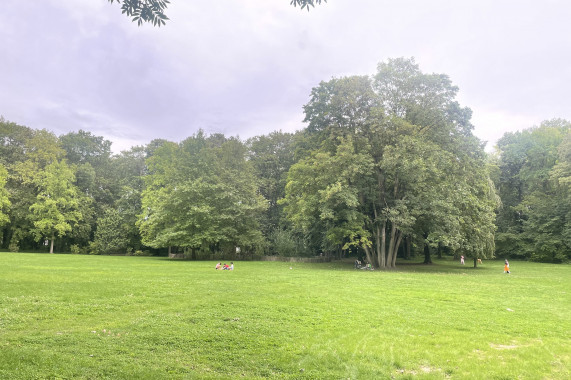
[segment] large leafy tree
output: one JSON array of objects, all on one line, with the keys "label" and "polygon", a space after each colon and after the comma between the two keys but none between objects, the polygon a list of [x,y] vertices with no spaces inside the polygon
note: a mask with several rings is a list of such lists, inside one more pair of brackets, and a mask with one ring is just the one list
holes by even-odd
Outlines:
[{"label": "large leafy tree", "polygon": [[56,237],[61,237],[72,230],[72,226],[83,217],[79,211],[78,191],[74,184],[75,180],[73,171],[64,160],[60,160],[47,165],[45,169],[39,174],[36,180],[40,191],[36,198],[36,202],[30,206],[30,217],[34,226],[33,231],[38,241],[46,238],[50,240],[50,253],[54,253],[54,242]]},{"label": "large leafy tree", "polygon": [[38,248],[32,232],[33,226],[29,217],[29,208],[34,203],[39,192],[38,184],[42,172],[48,165],[62,158],[64,153],[59,145],[57,137],[52,133],[45,130],[35,130],[12,123],[3,122],[2,126],[3,140],[2,148],[8,172],[8,178],[6,186],[9,192],[11,204],[10,217],[10,224],[6,226],[4,235],[5,244],[9,244],[11,249],[34,249]]},{"label": "large leafy tree", "polygon": [[324,149],[317,150],[310,156],[293,165],[289,171],[285,202],[286,206],[285,211],[293,224],[299,228],[312,240],[321,242],[319,249],[326,251],[333,251],[337,249],[347,249],[352,246],[367,246],[371,235],[365,226],[365,215],[361,212],[359,195],[361,182],[368,174],[374,164],[368,155],[356,153],[351,137],[345,138],[339,137],[339,144],[334,148],[334,152]]},{"label": "large leafy tree", "polygon": [[[344,217],[325,220],[329,213],[316,212],[313,216],[321,221],[323,231],[335,230],[343,239],[327,239],[328,243],[344,241],[344,248],[354,243],[362,248],[370,261],[383,268],[394,268],[398,249],[405,236],[421,237],[426,246],[443,244],[476,257],[490,257],[493,253],[493,214],[496,198],[486,171],[478,168],[485,167],[485,156],[482,145],[471,133],[470,110],[459,106],[455,99],[457,89],[445,75],[423,74],[414,61],[400,58],[380,64],[376,75],[372,79],[364,76],[335,79],[322,83],[312,90],[310,102],[305,106],[307,133],[322,153],[312,156],[312,165],[319,166],[316,161],[322,160],[324,165],[333,158],[339,159],[341,142],[352,141],[354,160],[364,162],[360,157],[367,157],[368,165],[359,165],[360,169],[368,168],[356,178],[346,182],[344,194],[355,194],[358,204],[339,202],[337,215],[342,215],[341,210],[359,212],[350,219],[361,223],[361,233],[346,223]],[[293,166],[288,179],[287,210],[290,220],[300,227],[313,195],[324,191],[336,183],[335,177],[310,185],[321,187],[313,189],[301,189],[293,184],[302,182],[300,166]],[[470,212],[478,215],[472,219],[467,217]],[[473,171],[478,171],[478,176],[471,176]],[[300,165],[307,165],[308,161],[301,161]],[[472,233],[477,229],[483,233]]]},{"label": "large leafy tree", "polygon": [[146,178],[146,187],[143,193],[141,214],[138,223],[144,243],[152,247],[159,248],[175,246],[191,252],[194,257],[198,250],[218,250],[253,247],[263,242],[258,220],[266,205],[265,200],[257,192],[257,186],[251,165],[246,159],[246,148],[238,139],[227,139],[221,135],[206,136],[200,132],[178,144],[166,142],[156,149],[147,161],[149,174]]}]

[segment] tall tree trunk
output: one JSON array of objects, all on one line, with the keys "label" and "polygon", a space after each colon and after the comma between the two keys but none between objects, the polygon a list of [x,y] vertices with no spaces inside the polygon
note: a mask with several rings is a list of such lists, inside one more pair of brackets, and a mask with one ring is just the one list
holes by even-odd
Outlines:
[{"label": "tall tree trunk", "polygon": [[394,250],[396,242],[395,240],[396,238],[396,234],[397,230],[396,225],[392,223],[390,240],[389,245],[388,253],[386,261],[386,267],[389,268],[393,268],[392,264],[393,262],[393,254],[395,254]]},{"label": "tall tree trunk", "polygon": [[383,222],[381,232],[381,251],[380,249],[381,264],[382,268],[386,268],[386,218]]},{"label": "tall tree trunk", "polygon": [[423,236],[424,238],[424,242],[423,240],[424,246],[424,254],[425,258],[424,260],[424,264],[432,264],[431,258],[430,255],[430,249],[427,240],[428,236],[429,236],[427,232],[425,232]]},{"label": "tall tree trunk", "polygon": [[474,260],[474,268],[477,268],[477,259],[475,256],[473,260]]},{"label": "tall tree trunk", "polygon": [[53,254],[54,252],[54,245],[55,235],[53,232],[50,245],[50,254]]},{"label": "tall tree trunk", "polygon": [[[396,241],[395,242],[397,232],[397,228],[394,222],[391,222],[391,234],[390,238],[388,254],[386,264],[386,266],[390,268],[394,268],[394,263],[396,259],[396,253],[395,249]],[[393,197],[397,200],[397,196],[399,187],[399,180],[398,175],[395,179],[393,190]]]},{"label": "tall tree trunk", "polygon": [[380,226],[376,225],[376,232],[375,236],[376,242],[377,264],[378,269],[379,268],[383,268],[384,264],[381,259],[381,231]]},{"label": "tall tree trunk", "polygon": [[396,267],[396,260],[398,252],[399,247],[401,243],[402,237],[402,232],[398,231],[397,234],[397,240],[395,245],[394,250],[391,267],[394,268]]},{"label": "tall tree trunk", "polygon": [[424,264],[432,264],[430,253],[430,249],[429,248],[428,243],[425,242],[424,245],[424,254],[425,258],[424,260]]},{"label": "tall tree trunk", "polygon": [[[387,219],[383,218],[382,225],[380,229],[380,250],[378,245],[377,248],[377,256],[380,268],[385,270],[386,266],[386,231]],[[379,192],[379,199],[380,201],[379,210],[382,210],[382,205],[386,204],[385,197],[385,185],[383,172],[380,166],[376,166],[378,186]],[[373,208],[375,219],[375,223],[379,223],[379,216],[377,211],[377,207],[375,204]],[[379,229],[378,224],[377,226],[377,232]]]},{"label": "tall tree trunk", "polygon": [[372,257],[371,252],[368,246],[364,245],[363,244],[363,248],[365,252],[367,260],[367,262],[372,263]]}]

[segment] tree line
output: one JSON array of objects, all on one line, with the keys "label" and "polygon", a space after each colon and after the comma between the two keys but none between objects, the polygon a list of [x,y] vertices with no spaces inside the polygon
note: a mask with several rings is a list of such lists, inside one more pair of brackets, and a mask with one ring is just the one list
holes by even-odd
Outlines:
[{"label": "tree line", "polygon": [[462,255],[476,259],[495,257],[516,257],[549,262],[566,262],[571,256],[571,142],[569,121],[554,119],[524,131],[504,134],[494,154],[484,152],[484,144],[472,134],[471,111],[456,101],[457,88],[445,74],[424,74],[413,59],[397,58],[380,63],[374,75],[336,78],[322,82],[311,91],[309,102],[304,107],[306,128],[295,133],[274,132],[246,140],[200,131],[178,143],[161,139],[112,155],[110,141],[82,130],[59,136],[0,119],[0,248],[15,251],[50,251],[98,254],[183,253],[190,258],[254,255],[310,256],[320,254],[339,257],[349,254],[363,256],[377,268],[394,268],[398,257],[424,256],[424,262],[430,263],[432,254]]}]

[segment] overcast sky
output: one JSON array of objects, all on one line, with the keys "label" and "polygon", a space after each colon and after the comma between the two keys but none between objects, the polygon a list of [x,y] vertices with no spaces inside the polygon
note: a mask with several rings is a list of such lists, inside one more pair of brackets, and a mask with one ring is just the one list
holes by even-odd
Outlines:
[{"label": "overcast sky", "polygon": [[0,15],[0,114],[7,120],[36,129],[45,128],[59,135],[82,129],[112,141],[115,152],[162,138],[178,142],[202,128],[209,133],[219,132],[244,139],[278,130],[292,132],[304,127],[302,106],[307,103],[311,89],[321,81],[346,75],[372,75],[379,62],[398,57],[414,57],[423,72],[447,74],[460,89],[459,102],[473,110],[474,133],[491,146],[506,132],[532,127],[544,120],[558,117],[571,120],[571,1],[567,0],[475,0],[331,0],[307,12],[291,6],[287,0],[172,0],[166,14],[170,19],[164,27],[138,26],[121,13],[120,6],[104,0],[3,0]]}]

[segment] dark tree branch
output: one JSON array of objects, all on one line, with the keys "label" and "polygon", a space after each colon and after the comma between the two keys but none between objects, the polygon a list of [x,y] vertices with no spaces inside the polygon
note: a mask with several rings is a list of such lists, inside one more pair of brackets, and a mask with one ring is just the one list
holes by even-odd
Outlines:
[{"label": "dark tree branch", "polygon": [[165,25],[166,21],[168,18],[164,13],[167,7],[171,3],[167,0],[107,0],[111,3],[115,2],[121,4],[122,13],[127,15],[128,17],[132,17],[133,22],[137,21],[137,25],[141,26],[145,22],[151,23],[155,26]]},{"label": "dark tree branch", "polygon": [[[132,17],[132,21],[135,22],[135,20],[140,27],[145,21],[156,26],[166,25],[166,20],[170,20],[164,13],[170,1],[166,0],[107,0],[111,3],[117,2],[117,3],[121,4],[122,13],[127,15],[128,17]],[[290,4],[296,7],[300,5],[301,9],[307,8],[309,12],[310,6],[315,8],[315,4],[321,4],[322,2],[327,2],[327,0],[291,0]]]},{"label": "dark tree branch", "polygon": [[[321,4],[322,0],[290,0],[292,1],[289,3],[295,7],[299,5],[302,9],[307,8],[308,12],[310,10],[309,6],[315,7],[315,4]],[[327,0],[323,0],[323,1],[323,2],[327,2]]]}]

